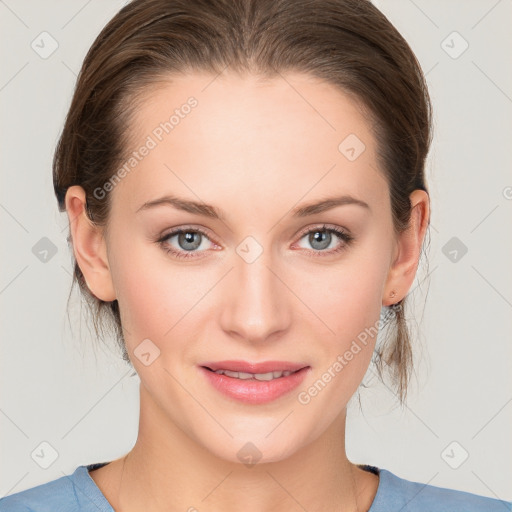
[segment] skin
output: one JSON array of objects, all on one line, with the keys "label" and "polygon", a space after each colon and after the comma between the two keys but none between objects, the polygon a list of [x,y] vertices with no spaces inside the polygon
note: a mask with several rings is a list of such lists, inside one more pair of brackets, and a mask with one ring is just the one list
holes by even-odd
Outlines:
[{"label": "skin", "polygon": [[[199,103],[111,192],[112,205],[108,234],[90,222],[84,212],[85,193],[80,186],[69,187],[66,198],[75,255],[91,292],[101,300],[119,302],[127,349],[140,380],[140,418],[138,439],[129,454],[90,474],[116,511],[183,510],[236,511],[243,502],[245,511],[302,510],[315,511],[368,510],[377,491],[378,477],[348,460],[345,448],[346,405],[365,376],[377,338],[373,337],[307,405],[300,404],[296,396],[317,381],[363,330],[377,324],[382,306],[396,303],[406,295],[414,280],[429,216],[429,196],[422,190],[413,191],[410,228],[399,236],[394,235],[388,186],[377,164],[376,143],[369,123],[356,101],[331,85],[300,73],[265,81],[231,74],[216,77],[195,73],[178,77],[149,91],[131,127],[135,151],[156,126],[193,95]],[[281,360],[304,363],[312,368],[300,388],[268,404],[246,405],[220,394],[201,376],[197,366],[206,360],[241,359],[249,361]],[[176,227],[200,227],[207,231],[193,257],[185,260],[169,255],[156,240]],[[217,220],[164,206],[136,213],[141,204],[167,194],[211,204],[222,210],[226,218]],[[292,218],[293,207],[347,193],[368,203],[370,210],[350,203],[304,218]],[[302,231],[325,224],[343,228],[356,238],[349,246],[335,235],[324,253]],[[367,147],[357,159],[351,162],[337,149],[341,141],[353,132]],[[264,252],[249,264],[235,250],[248,235],[256,239]],[[160,350],[160,355],[147,367],[133,353],[146,337]],[[249,441],[261,451],[261,458],[252,468],[242,464],[236,453]],[[177,236],[167,239],[167,245],[186,253]],[[341,252],[325,256],[327,250],[346,245]]]}]

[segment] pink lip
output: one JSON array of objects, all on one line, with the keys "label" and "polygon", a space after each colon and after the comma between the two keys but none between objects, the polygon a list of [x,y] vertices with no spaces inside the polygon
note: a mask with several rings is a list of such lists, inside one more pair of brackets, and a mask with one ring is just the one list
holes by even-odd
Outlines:
[{"label": "pink lip", "polygon": [[214,371],[223,369],[226,370],[238,372],[255,373],[267,373],[273,371],[290,371],[294,372],[308,366],[305,364],[295,363],[284,361],[267,361],[259,363],[251,363],[240,360],[224,360],[226,361],[206,362],[201,364],[200,366],[206,367]]},{"label": "pink lip", "polygon": [[[248,380],[244,380],[224,375],[218,374],[202,366],[199,368],[210,384],[216,389],[225,395],[242,402],[255,405],[270,402],[290,392],[302,383],[311,367],[302,367],[298,370],[298,365],[295,365],[296,369],[287,370],[296,372],[284,377],[282,377],[268,381]],[[257,371],[250,371],[242,369],[233,371],[248,371],[248,373],[265,373],[281,369],[286,371],[286,368],[275,366],[275,362],[268,362],[274,370],[261,371],[258,367]],[[230,368],[220,367],[216,369],[228,369]],[[251,367],[246,365],[245,368]]]}]

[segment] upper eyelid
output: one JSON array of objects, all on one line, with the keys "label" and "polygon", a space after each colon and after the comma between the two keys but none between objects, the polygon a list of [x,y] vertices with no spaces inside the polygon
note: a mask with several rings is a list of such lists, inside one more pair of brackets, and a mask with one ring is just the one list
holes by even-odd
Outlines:
[{"label": "upper eyelid", "polygon": [[344,227],[326,223],[321,223],[321,225],[314,226],[306,228],[300,231],[296,236],[302,236],[312,231],[342,231],[345,235],[350,235],[350,231]]}]

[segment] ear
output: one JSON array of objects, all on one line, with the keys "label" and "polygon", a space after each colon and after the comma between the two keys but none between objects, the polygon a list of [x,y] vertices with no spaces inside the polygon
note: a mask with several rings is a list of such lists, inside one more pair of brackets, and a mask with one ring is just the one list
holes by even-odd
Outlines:
[{"label": "ear", "polygon": [[[421,249],[428,224],[430,212],[429,199],[428,193],[419,189],[413,191],[409,197],[412,209],[409,226],[404,232],[400,234],[397,242],[393,260],[390,267],[385,287],[384,286],[383,306],[388,306],[397,303],[405,297],[411,286],[415,277],[421,253]],[[391,296],[394,290],[395,295]]]},{"label": "ear", "polygon": [[69,222],[73,248],[75,258],[83,274],[87,285],[92,294],[102,301],[115,301],[116,296],[107,259],[106,242],[103,235],[103,230],[92,222],[87,215],[85,207],[86,201],[86,195],[84,189],[79,186],[70,186],[66,193],[65,201]]}]

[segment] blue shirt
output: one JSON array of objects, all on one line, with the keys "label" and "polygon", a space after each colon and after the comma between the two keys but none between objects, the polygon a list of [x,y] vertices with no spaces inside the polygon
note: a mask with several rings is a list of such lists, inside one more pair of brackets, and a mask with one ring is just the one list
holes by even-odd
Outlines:
[{"label": "blue shirt", "polygon": [[[512,511],[512,502],[482,496],[471,493],[428,485],[403,479],[387,470],[368,465],[358,465],[363,469],[379,475],[379,485],[369,512],[501,512]],[[115,512],[112,507],[90,476],[88,471],[109,464],[104,462],[80,466],[71,474],[0,499],[0,512]]]}]

